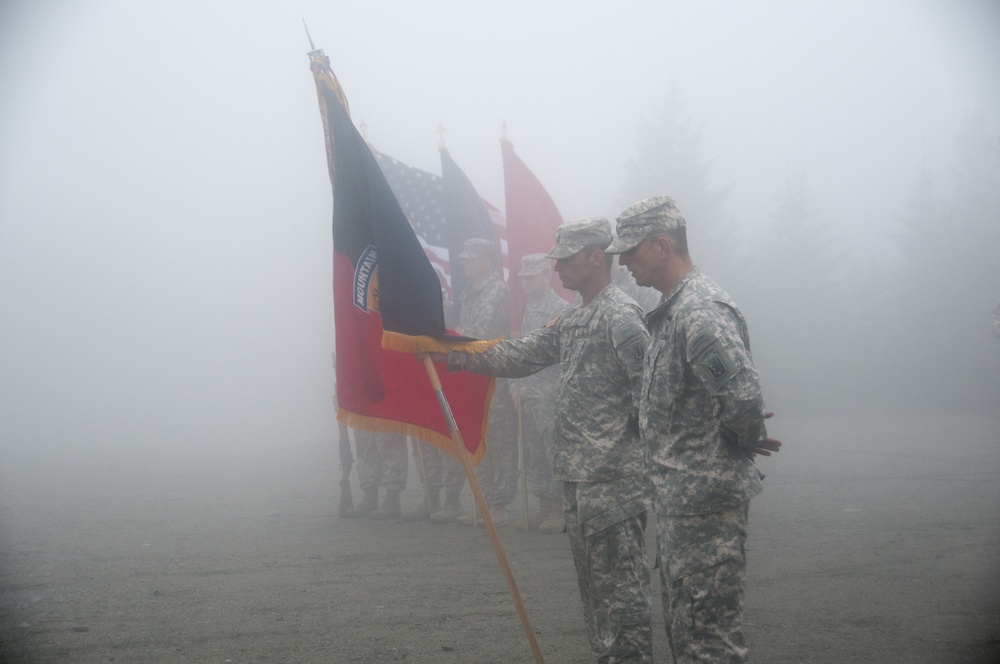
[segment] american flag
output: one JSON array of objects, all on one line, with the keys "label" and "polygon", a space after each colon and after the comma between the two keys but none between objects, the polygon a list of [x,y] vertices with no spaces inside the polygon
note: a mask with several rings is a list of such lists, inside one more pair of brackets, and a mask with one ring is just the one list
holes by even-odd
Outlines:
[{"label": "american flag", "polygon": [[[451,282],[451,271],[445,233],[447,229],[445,217],[443,179],[439,176],[408,165],[383,153],[373,150],[375,158],[415,232],[427,256],[438,275],[449,298],[454,301]],[[500,240],[505,281],[509,273],[507,266],[507,232],[505,216],[496,207],[484,200],[485,205]]]}]

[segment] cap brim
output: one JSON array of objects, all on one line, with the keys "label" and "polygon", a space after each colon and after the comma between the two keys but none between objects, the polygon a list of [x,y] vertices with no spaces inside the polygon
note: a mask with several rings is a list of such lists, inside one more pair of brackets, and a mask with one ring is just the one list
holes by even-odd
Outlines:
[{"label": "cap brim", "polygon": [[645,237],[640,237],[635,239],[631,238],[623,238],[619,237],[612,242],[605,251],[605,253],[618,254],[628,251],[640,244]]},{"label": "cap brim", "polygon": [[556,245],[546,254],[546,258],[557,259],[562,259],[570,257],[582,250],[582,247],[578,248]]}]

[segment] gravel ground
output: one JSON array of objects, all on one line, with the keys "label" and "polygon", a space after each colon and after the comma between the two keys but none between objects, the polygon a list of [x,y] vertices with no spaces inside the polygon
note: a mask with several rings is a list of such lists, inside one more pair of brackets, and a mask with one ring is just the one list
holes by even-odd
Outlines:
[{"label": "gravel ground", "polygon": [[[480,528],[337,519],[337,444],[287,445],[239,450],[107,446],[99,449],[20,448],[7,441],[0,449],[0,655],[2,662],[388,662],[472,664],[534,661],[486,533]],[[781,663],[1000,662],[1000,417],[921,416],[844,421],[831,418],[774,418],[770,430],[787,445],[778,456],[762,460],[767,490],[751,503],[746,629],[754,661]],[[566,535],[542,535],[501,528],[500,535],[546,663],[590,662]],[[667,661],[658,599],[654,607],[657,662]],[[404,507],[420,502],[419,484],[412,472]]]}]

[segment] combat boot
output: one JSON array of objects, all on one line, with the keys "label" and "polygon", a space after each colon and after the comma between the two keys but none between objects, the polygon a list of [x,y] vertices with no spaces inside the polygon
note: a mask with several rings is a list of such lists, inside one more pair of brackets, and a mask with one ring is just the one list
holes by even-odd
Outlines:
[{"label": "combat boot", "polygon": [[[506,506],[490,507],[490,514],[495,527],[507,526],[510,521]],[[481,517],[477,522],[477,526],[485,526],[484,522]]]},{"label": "combat boot", "polygon": [[368,516],[370,512],[376,509],[378,505],[378,487],[365,489],[363,493],[363,500],[353,508],[346,511],[343,515],[348,518],[360,518]]},{"label": "combat boot", "polygon": [[400,490],[387,489],[385,499],[380,507],[369,514],[370,518],[377,520],[383,520],[396,519],[402,516],[402,511],[400,501]]},{"label": "combat boot", "polygon": [[565,529],[565,519],[561,500],[544,499],[548,504],[548,515],[544,521],[538,525],[538,532],[545,534],[553,534],[562,533]]},{"label": "combat boot", "polygon": [[419,506],[404,513],[402,519],[404,522],[429,521],[432,515],[441,510],[440,497],[440,492],[437,490],[427,492]]},{"label": "combat boot", "polygon": [[455,522],[461,525],[473,525],[477,522],[481,523],[481,517],[477,519],[478,515],[478,512],[468,513],[462,514],[456,517]]},{"label": "combat boot", "polygon": [[454,523],[461,512],[461,508],[458,494],[446,493],[444,506],[438,511],[431,514],[430,519],[432,523],[439,524]]}]

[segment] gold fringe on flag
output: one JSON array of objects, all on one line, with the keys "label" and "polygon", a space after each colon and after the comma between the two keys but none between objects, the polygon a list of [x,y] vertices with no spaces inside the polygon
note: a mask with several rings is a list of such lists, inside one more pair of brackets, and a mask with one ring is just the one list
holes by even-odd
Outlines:
[{"label": "gold fringe on flag", "polygon": [[[428,443],[455,457],[459,454],[451,437],[420,426],[395,420],[391,420],[363,415],[337,407],[337,420],[349,427],[356,429],[378,433],[391,433],[413,437]],[[478,439],[480,443],[474,453],[469,451],[469,457],[473,466],[477,466],[486,452],[486,439],[488,428],[489,410],[495,385],[495,380],[491,380],[487,393],[486,406]]]},{"label": "gold fringe on flag", "polygon": [[381,345],[383,349],[413,353],[430,352],[439,352],[446,353],[452,350],[456,350],[472,354],[481,354],[499,343],[503,339],[481,340],[464,340],[446,341],[441,339],[423,335],[409,335],[391,331],[383,330]]}]

